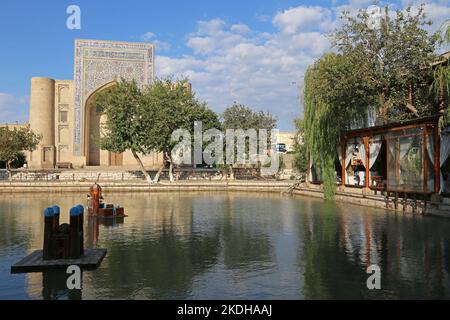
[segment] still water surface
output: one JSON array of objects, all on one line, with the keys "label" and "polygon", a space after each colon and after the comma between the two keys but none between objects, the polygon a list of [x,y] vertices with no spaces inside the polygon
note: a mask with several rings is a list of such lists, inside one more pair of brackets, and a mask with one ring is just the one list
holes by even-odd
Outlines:
[{"label": "still water surface", "polygon": [[[56,204],[61,206],[61,221],[67,223],[69,207],[79,203],[85,203],[85,195],[58,195],[44,194],[22,195],[0,195],[0,299],[336,299],[369,299],[450,298],[450,220],[398,214],[381,210],[304,198],[252,193],[181,193],[133,194],[117,193],[105,195],[106,201],[124,206],[129,217],[123,222],[98,223],[87,220],[85,224],[86,248],[97,247],[107,248],[108,253],[99,270],[83,272],[83,287],[81,291],[69,291],[65,289],[66,276],[64,272],[53,272],[13,275],[9,274],[10,266],[34,250],[42,248],[43,234],[43,208]],[[366,286],[366,267],[377,263],[382,269],[381,290],[369,291]]]}]

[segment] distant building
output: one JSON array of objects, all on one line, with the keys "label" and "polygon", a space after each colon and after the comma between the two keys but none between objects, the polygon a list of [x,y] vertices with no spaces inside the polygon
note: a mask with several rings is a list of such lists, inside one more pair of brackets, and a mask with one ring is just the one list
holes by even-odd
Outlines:
[{"label": "distant building", "polygon": [[297,134],[294,132],[279,132],[277,136],[277,144],[284,144],[286,149],[286,152],[293,152],[294,150],[295,141]]},{"label": "distant building", "polygon": [[[93,98],[101,91],[115,84],[122,78],[129,80],[135,80],[140,86],[152,84],[154,77],[154,46],[147,43],[136,43],[90,40],[75,40],[74,71],[74,80],[56,80],[49,78],[35,77],[31,79],[30,106],[30,114],[29,121],[31,129],[43,137],[36,151],[28,153],[28,163],[30,168],[53,168],[59,163],[70,163],[73,167],[96,166],[112,166],[135,165],[135,160],[130,151],[120,154],[99,149],[98,140],[101,134],[101,124],[105,122],[105,117],[96,106]],[[142,157],[144,165],[150,167],[159,167],[163,160],[161,154],[157,153]]]}]

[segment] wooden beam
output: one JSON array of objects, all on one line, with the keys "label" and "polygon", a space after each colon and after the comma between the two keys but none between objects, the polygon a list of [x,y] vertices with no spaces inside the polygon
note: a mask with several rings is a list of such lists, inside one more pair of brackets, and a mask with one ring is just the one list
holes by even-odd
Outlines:
[{"label": "wooden beam", "polygon": [[422,156],[424,160],[423,177],[423,190],[424,192],[428,191],[428,158],[427,154],[428,136],[428,128],[426,125],[424,128],[424,132],[423,151],[423,156]]},{"label": "wooden beam", "polygon": [[369,137],[367,136],[363,138],[364,145],[365,145],[366,158],[365,169],[366,167],[365,178],[365,186],[368,190],[370,185],[369,183],[370,169],[369,167],[370,165],[370,161],[369,142]]},{"label": "wooden beam", "polygon": [[346,172],[345,163],[346,165],[346,141],[345,139],[341,139],[341,145],[342,163],[342,185],[344,190],[345,190]]},{"label": "wooden beam", "polygon": [[435,177],[434,182],[435,182],[434,189],[435,193],[439,193],[440,191],[440,137],[438,127],[436,124],[434,127],[434,173]]}]

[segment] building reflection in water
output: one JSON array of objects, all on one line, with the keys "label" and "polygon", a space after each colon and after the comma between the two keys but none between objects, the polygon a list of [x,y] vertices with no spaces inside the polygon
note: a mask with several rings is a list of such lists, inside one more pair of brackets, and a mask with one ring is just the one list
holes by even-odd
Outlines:
[{"label": "building reflection in water", "polygon": [[[305,284],[303,291],[305,298],[314,299],[341,298],[430,298],[449,297],[450,292],[448,251],[449,243],[448,223],[439,224],[439,219],[418,216],[398,215],[388,211],[381,220],[379,214],[367,214],[359,207],[330,204],[323,206],[320,214],[304,214],[301,224],[305,230],[304,249],[298,258],[305,274]],[[374,264],[380,266],[382,275],[382,291],[370,291],[366,289],[367,267]],[[320,208],[315,208],[313,203],[307,211],[319,213]]]},{"label": "building reflection in water", "polygon": [[[67,275],[26,274],[26,293],[30,298],[137,299],[242,298],[256,299],[275,298],[299,299],[356,298],[450,298],[449,268],[450,246],[450,221],[425,217],[397,214],[393,212],[298,197],[291,198],[274,195],[251,193],[155,193],[109,194],[108,199],[125,207],[129,216],[123,222],[85,220],[86,247],[103,247],[108,249],[108,253],[99,269],[83,273],[83,293],[63,293]],[[58,203],[65,213],[75,203],[82,203],[86,198],[72,195],[27,195],[20,198],[0,198],[0,254],[21,257],[42,246],[42,209]],[[368,291],[366,285],[366,268],[373,264],[379,265],[382,271],[381,290]],[[9,275],[0,275],[8,280],[18,279]],[[17,280],[17,288],[24,285]],[[61,214],[61,219],[67,219],[66,214]]]}]

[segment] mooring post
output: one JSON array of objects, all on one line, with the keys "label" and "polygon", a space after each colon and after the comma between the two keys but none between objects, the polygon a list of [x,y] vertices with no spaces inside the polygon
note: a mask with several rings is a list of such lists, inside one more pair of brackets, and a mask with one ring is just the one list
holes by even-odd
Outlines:
[{"label": "mooring post", "polygon": [[60,223],[60,207],[55,205],[52,208],[54,214],[53,225],[53,229],[54,233],[56,233]]},{"label": "mooring post", "polygon": [[52,208],[46,208],[44,211],[45,222],[44,225],[44,234],[43,255],[43,259],[46,260],[51,260],[54,258],[53,255],[53,246],[54,224],[54,212]]},{"label": "mooring post", "polygon": [[403,206],[402,210],[403,208],[403,213],[407,212],[406,211],[407,203],[407,194],[405,191],[404,196],[403,202]]},{"label": "mooring post", "polygon": [[80,212],[79,219],[79,241],[80,255],[84,255],[84,209],[83,205],[79,205],[76,207],[78,207],[81,213]]},{"label": "mooring post", "polygon": [[395,196],[394,205],[396,211],[398,208],[398,192],[395,192]]},{"label": "mooring post", "polygon": [[82,212],[79,207],[74,207],[70,209],[70,257],[73,259],[78,259],[80,256],[80,250],[79,245],[80,247],[79,232],[79,217]]}]

